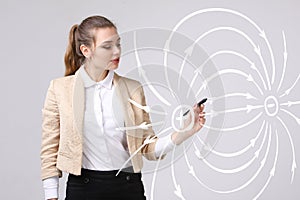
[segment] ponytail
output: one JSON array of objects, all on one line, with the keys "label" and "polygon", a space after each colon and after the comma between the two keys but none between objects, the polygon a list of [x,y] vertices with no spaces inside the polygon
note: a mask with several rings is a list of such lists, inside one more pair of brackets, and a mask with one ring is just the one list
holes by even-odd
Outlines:
[{"label": "ponytail", "polygon": [[84,60],[84,56],[83,56],[78,48],[79,48],[77,42],[77,33],[78,25],[76,24],[72,26],[72,27],[69,34],[69,41],[64,58],[65,66],[66,67],[65,72],[65,76],[67,76],[75,74],[75,73],[83,63]]},{"label": "ponytail", "polygon": [[66,51],[64,59],[66,69],[65,72],[65,76],[74,75],[75,73],[85,61],[85,57],[82,53],[80,49],[80,45],[84,45],[88,47],[92,47],[95,40],[94,33],[93,35],[93,30],[97,29],[98,28],[113,27],[113,28],[117,29],[115,25],[109,20],[106,18],[102,16],[90,16],[82,21],[80,25],[75,24],[72,27],[69,34],[69,42]]}]

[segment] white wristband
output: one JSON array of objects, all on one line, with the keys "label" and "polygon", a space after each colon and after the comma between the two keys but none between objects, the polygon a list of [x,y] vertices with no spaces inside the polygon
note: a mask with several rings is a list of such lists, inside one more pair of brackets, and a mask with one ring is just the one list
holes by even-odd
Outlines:
[{"label": "white wristband", "polygon": [[155,154],[158,159],[160,156],[161,155],[167,154],[169,152],[176,146],[173,142],[171,138],[172,134],[169,134],[169,135],[159,138],[158,139],[155,146]]},{"label": "white wristband", "polygon": [[59,194],[58,196],[59,181],[59,177],[57,176],[53,177],[51,177],[44,180],[43,181],[43,185],[45,197],[45,200],[47,200],[53,198],[58,198]]}]

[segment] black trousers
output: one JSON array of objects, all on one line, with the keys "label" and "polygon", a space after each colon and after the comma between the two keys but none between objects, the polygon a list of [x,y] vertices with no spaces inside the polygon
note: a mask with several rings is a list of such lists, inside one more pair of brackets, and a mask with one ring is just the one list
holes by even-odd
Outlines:
[{"label": "black trousers", "polygon": [[82,169],[80,176],[69,174],[67,183],[66,194],[66,200],[146,200],[146,197],[144,195],[144,188],[143,184],[141,180],[141,173],[120,172],[116,177],[117,170],[111,171],[96,171],[92,170]]}]

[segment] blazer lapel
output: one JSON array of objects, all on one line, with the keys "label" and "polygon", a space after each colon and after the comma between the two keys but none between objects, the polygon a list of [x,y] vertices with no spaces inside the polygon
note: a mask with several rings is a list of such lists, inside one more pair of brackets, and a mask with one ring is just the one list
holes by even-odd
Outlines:
[{"label": "blazer lapel", "polygon": [[[73,104],[73,110],[74,122],[80,136],[82,135],[83,131],[83,124],[85,104],[85,95],[84,84],[82,79],[80,75],[78,70],[75,74],[75,77],[73,89],[73,101],[72,106]],[[130,97],[128,89],[125,83],[120,77],[118,74],[114,73],[114,80],[113,78],[117,98],[119,99],[122,105],[125,121],[125,126],[127,127],[136,126],[134,114],[131,103],[128,100]],[[129,134],[133,136],[135,135],[135,130],[128,130],[130,131],[126,131],[128,135]]]},{"label": "blazer lapel", "polygon": [[75,72],[75,77],[73,89],[73,103],[72,101],[73,109],[73,113],[75,125],[75,127],[77,127],[78,132],[81,138],[83,131],[83,124],[85,101],[85,93],[83,80],[79,74],[79,70],[77,70],[76,74]]},{"label": "blazer lapel", "polygon": [[[128,89],[124,81],[125,80],[122,80],[118,74],[114,73],[114,82],[117,98],[119,98],[123,108],[123,110],[125,121],[125,126],[128,127],[135,126],[135,119],[134,114],[131,103],[127,100],[130,98]],[[136,133],[134,132],[136,131],[132,130],[126,133],[128,133],[130,132],[130,135]]]}]

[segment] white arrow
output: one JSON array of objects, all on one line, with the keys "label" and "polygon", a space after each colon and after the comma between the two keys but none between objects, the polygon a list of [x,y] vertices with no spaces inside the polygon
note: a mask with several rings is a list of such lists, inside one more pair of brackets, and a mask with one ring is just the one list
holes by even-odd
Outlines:
[{"label": "white arrow", "polygon": [[149,135],[145,140],[144,139],[143,145],[140,146],[128,159],[122,166],[116,174],[115,176],[119,176],[118,175],[125,166],[138,152],[146,145],[154,142],[156,138],[156,136],[155,136],[151,138],[150,137]]},{"label": "white arrow", "polygon": [[300,104],[300,101],[289,101],[285,103],[281,103],[280,105],[284,105],[290,107],[290,106]]},{"label": "white arrow", "polygon": [[243,111],[247,111],[247,113],[249,113],[253,110],[265,107],[262,105],[247,105],[246,107],[231,109],[220,111],[211,111],[210,113],[206,113],[205,116],[209,116],[211,115],[215,116],[223,113],[229,113]]},{"label": "white arrow", "polygon": [[285,75],[287,63],[287,59],[288,55],[287,51],[286,40],[284,31],[282,31],[283,40],[284,46],[284,51],[283,55],[284,61],[283,66],[283,70],[279,84],[277,88],[277,93],[281,87],[283,80],[283,79]]},{"label": "white arrow", "polygon": [[267,181],[263,187],[259,192],[253,199],[253,200],[257,200],[264,191],[268,185],[271,179],[275,174],[275,171],[278,158],[278,149],[279,149],[278,145],[279,147],[278,142],[278,134],[276,129],[276,153],[273,166],[272,169],[271,169],[269,174],[270,174]]},{"label": "white arrow", "polygon": [[185,143],[183,143],[184,152],[184,156],[189,169],[189,172],[188,173],[192,175],[197,181],[197,182],[203,186],[205,188],[211,191],[214,190],[205,184],[196,176],[195,171],[193,167],[190,163],[186,154],[186,152]]},{"label": "white arrow", "polygon": [[238,126],[227,128],[222,128],[210,127],[204,124],[200,124],[204,127],[211,130],[220,131],[224,131],[222,132],[237,130],[245,127],[257,120],[262,114],[262,113],[261,111],[258,115],[251,120],[244,124]]},{"label": "white arrow", "polygon": [[281,108],[280,109],[280,110],[286,113],[296,120],[296,121],[300,126],[300,118],[299,118],[289,111],[285,109]]},{"label": "white arrow", "polygon": [[[211,164],[204,158],[200,158],[198,159],[203,159],[204,163],[212,169],[220,173],[226,174],[230,174],[239,172],[244,170],[250,166],[254,161],[256,159],[259,157],[259,153],[261,150],[265,141],[265,137],[267,134],[267,129],[266,127],[264,138],[262,144],[260,146],[259,150],[255,152],[255,153],[251,160],[250,160],[246,163],[239,167],[232,169],[223,169],[216,167]],[[199,151],[198,149],[195,144],[194,146],[199,153]],[[196,155],[197,157],[197,154]]]},{"label": "white arrow", "polygon": [[294,88],[298,81],[300,77],[300,73],[297,78],[291,87],[288,89],[281,95],[279,96],[282,97],[288,95],[289,95],[290,91]]},{"label": "white arrow", "polygon": [[268,144],[265,155],[264,156],[263,160],[262,160],[259,168],[255,173],[247,182],[240,186],[231,190],[217,190],[210,188],[212,187],[207,187],[207,189],[209,189],[211,191],[222,194],[227,194],[239,191],[245,188],[250,184],[253,182],[253,181],[258,175],[264,166],[265,164],[266,159],[269,153],[270,146],[271,140],[271,130],[269,133],[269,137]]},{"label": "white arrow", "polygon": [[146,75],[145,69],[144,71],[142,68],[142,67],[141,63],[137,49],[136,30],[135,32],[134,30],[134,50],[136,59],[139,72],[140,76],[142,76],[145,81],[149,86],[150,89],[153,93],[160,101],[169,106],[171,106],[171,104],[164,98],[163,98],[153,86],[148,79]]},{"label": "white arrow", "polygon": [[174,154],[176,146],[175,147],[172,152],[171,170],[173,183],[175,188],[174,194],[180,198],[180,199],[185,200],[185,198],[183,196],[180,185],[179,184],[178,185],[175,177],[174,162],[173,164],[174,158]]},{"label": "white arrow", "polygon": [[[152,181],[151,186],[150,200],[153,200],[154,198],[154,191],[156,178],[159,165],[161,161],[161,159],[159,159],[156,164],[156,166],[154,172]],[[164,150],[160,153],[159,158],[161,158],[164,152],[164,151],[166,148],[168,144],[166,143],[164,146]],[[167,128],[169,129],[173,128],[171,127]]]},{"label": "white arrow", "polygon": [[[265,124],[265,119],[262,124],[258,133],[255,138],[251,139],[249,144],[244,148],[238,151],[229,153],[225,153],[217,151],[213,149],[211,149],[211,152],[216,155],[222,157],[234,157],[239,156],[243,154],[248,151],[252,146],[252,148],[254,147],[257,140],[260,136]],[[206,146],[205,144],[197,134],[197,137],[199,141],[202,145]]]},{"label": "white arrow", "polygon": [[[248,80],[246,81],[253,82],[255,84],[261,94],[263,94],[262,90],[261,89],[256,82],[255,82],[250,74],[247,74],[244,72],[243,71],[231,68],[229,69],[224,69],[217,72],[213,74],[205,80],[205,84],[204,82],[203,84],[196,94],[196,97],[199,96],[200,92],[206,87],[207,83],[214,79],[215,78],[225,74],[231,74],[229,73],[240,75],[246,78]],[[191,90],[191,87],[188,89]]]},{"label": "white arrow", "polygon": [[227,174],[231,174],[243,171],[244,170],[250,166],[254,161],[256,158],[256,156],[252,156],[254,157],[246,163],[239,167],[232,169],[223,169],[216,167],[211,164],[204,158],[199,158],[201,159],[205,162],[204,163],[212,169],[220,173]]},{"label": "white arrow", "polygon": [[189,169],[189,174],[191,174],[194,178],[196,176],[195,173],[193,166],[191,165],[188,159],[186,154],[186,150],[185,143],[183,143],[183,148],[185,160]]},{"label": "white arrow", "polygon": [[[258,55],[263,66],[264,71],[266,76],[269,89],[271,88],[270,82],[266,67],[264,60],[261,53],[260,47],[256,45],[255,44],[249,36],[242,31],[238,29],[231,27],[217,27],[212,29],[211,29],[203,34],[199,37],[197,39],[195,42],[195,43],[199,43],[198,42],[209,34],[213,33],[214,32],[223,30],[232,31],[237,33],[241,35],[248,40],[253,47],[254,48],[254,52]],[[199,68],[198,71],[200,71]]]},{"label": "white arrow", "polygon": [[132,130],[139,129],[148,130],[149,126],[150,127],[156,126],[164,124],[164,121],[160,121],[162,122],[158,122],[147,124],[147,122],[144,122],[137,126],[125,127],[119,127],[115,129],[117,130],[123,131]]},{"label": "white arrow", "polygon": [[172,96],[175,98],[176,98],[171,86],[168,75],[168,70],[167,59],[169,58],[167,58],[170,47],[170,40],[168,39],[165,44],[163,51],[164,51],[164,71],[165,77],[168,87],[171,91]]},{"label": "white arrow", "polygon": [[208,58],[201,64],[199,68],[201,68],[202,70],[203,66],[205,66],[207,62],[214,58],[215,56],[225,54],[231,54],[239,57],[245,60],[250,64],[250,68],[256,71],[256,72],[259,76],[264,86],[264,89],[268,89],[266,88],[266,84],[261,74],[253,62],[248,58],[244,55],[235,51],[229,50],[220,50],[216,52],[209,56],[209,58]]},{"label": "white arrow", "polygon": [[[193,17],[200,14],[212,12],[223,12],[233,14],[243,18],[253,25],[259,32],[259,35],[263,37],[267,44],[272,57],[273,57],[272,49],[270,47],[268,40],[265,36],[265,34],[264,32],[255,22],[245,15],[233,10],[222,8],[209,8],[205,9],[199,10],[189,14],[182,19],[176,24],[171,33],[168,39],[166,45],[167,43],[169,44],[172,39],[173,36],[176,31],[184,22]],[[265,64],[261,55],[261,53],[259,56],[264,68],[264,69],[268,83],[269,88],[270,90],[270,82],[269,77],[267,73]],[[273,63],[273,70],[272,83],[273,83],[275,72],[275,66]],[[272,62],[274,63],[274,58]]]},{"label": "white arrow", "polygon": [[224,98],[228,97],[232,97],[241,96],[246,97],[246,99],[253,99],[257,100],[258,99],[251,94],[249,93],[230,93],[216,97],[210,97],[207,102],[211,103],[210,104],[214,101]]},{"label": "white arrow", "polygon": [[180,68],[178,80],[178,86],[177,84],[178,90],[180,89],[181,79],[183,71],[183,69],[184,67],[188,56],[191,56],[194,48],[195,43],[194,45],[194,43],[184,51],[185,53],[185,55]]},{"label": "white arrow", "polygon": [[143,110],[148,113],[158,114],[163,115],[167,115],[167,113],[158,111],[152,109],[148,106],[143,106],[133,100],[129,98],[128,97],[128,101],[131,103],[135,106]]},{"label": "white arrow", "polygon": [[167,128],[159,133],[159,134],[152,136],[154,137],[149,136],[145,139],[143,143],[136,151],[132,153],[128,159],[127,159],[119,170],[116,175],[117,176],[120,172],[133,157],[145,146],[150,143],[153,143],[156,139],[158,137],[162,134],[170,130],[171,128],[172,130],[172,127],[168,127],[170,128]]},{"label": "white arrow", "polygon": [[292,184],[294,179],[295,169],[297,168],[296,161],[297,160],[293,160],[291,171],[292,173],[291,184]]},{"label": "white arrow", "polygon": [[271,56],[272,68],[272,74],[271,81],[273,85],[275,78],[275,71],[276,67],[275,66],[274,55],[270,44],[268,40],[264,31],[262,30],[259,35],[264,39],[266,43]]},{"label": "white arrow", "polygon": [[[260,145],[259,149],[255,152],[255,156],[258,157],[259,157],[259,155],[265,142],[268,129],[268,122],[266,125],[265,133],[261,144]],[[271,133],[271,128],[269,128],[270,130]]]},{"label": "white arrow", "polygon": [[281,123],[285,129],[288,135],[290,142],[293,155],[293,161],[291,170],[292,172],[291,184],[293,181],[294,177],[294,173],[297,166],[296,165],[296,159],[294,146],[293,141],[291,137],[290,131],[289,130],[286,125],[283,121],[279,116],[276,116],[276,117]]},{"label": "white arrow", "polygon": [[256,72],[259,76],[263,84],[265,91],[267,88],[265,81],[262,76],[262,75],[258,69],[257,68],[255,64],[253,63],[251,63],[250,68],[256,71]]},{"label": "white arrow", "polygon": [[263,67],[266,78],[267,79],[268,89],[271,90],[271,85],[268,74],[267,70],[266,65],[262,56],[261,51],[259,46],[258,46],[254,48],[255,53],[257,54],[260,59],[261,62]]},{"label": "white arrow", "polygon": [[177,23],[173,29],[171,34],[168,40],[170,41],[173,36],[174,32],[186,21],[191,18],[197,15],[210,12],[224,12],[233,14],[239,16],[243,18],[249,22],[257,29],[258,29],[259,33],[263,33],[263,31],[255,22],[245,15],[233,10],[228,9],[224,8],[206,8],[208,9],[203,9],[196,11],[192,13],[191,13],[183,18]]}]

